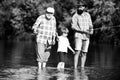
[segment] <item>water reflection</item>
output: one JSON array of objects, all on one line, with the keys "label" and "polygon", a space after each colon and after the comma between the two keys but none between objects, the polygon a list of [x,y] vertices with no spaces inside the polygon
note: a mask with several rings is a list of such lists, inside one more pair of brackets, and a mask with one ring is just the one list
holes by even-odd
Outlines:
[{"label": "water reflection", "polygon": [[46,68],[42,68],[44,69],[39,69],[38,71],[37,80],[49,80],[51,77],[52,76],[48,73]]},{"label": "water reflection", "polygon": [[5,50],[4,41],[0,41],[0,66],[4,61],[3,62],[4,59],[4,54],[3,54]]},{"label": "water reflection", "polygon": [[24,54],[23,55],[24,49],[24,43],[20,44],[22,43],[15,43],[17,44],[13,44],[12,48],[11,52],[12,51],[11,53],[13,54],[10,55],[11,59],[10,57],[11,61],[11,64],[20,64],[23,58]]},{"label": "water reflection", "polygon": [[69,80],[67,79],[69,76],[69,74],[65,73],[64,70],[62,70],[58,72],[57,75],[57,80]]},{"label": "water reflection", "polygon": [[[25,67],[23,68],[9,68],[5,69],[2,71],[3,75],[2,77],[1,75],[0,80],[2,79],[3,80],[28,80],[35,79],[35,74],[36,70],[35,67],[27,67],[29,68]],[[3,76],[5,76],[6,74],[6,77]]]},{"label": "water reflection", "polygon": [[106,68],[113,68],[114,67],[113,63],[115,63],[113,59],[114,59],[115,50],[114,49],[112,45],[106,44],[102,44],[98,45],[94,45],[90,48],[94,50],[90,52],[89,51],[90,55],[93,55],[87,58],[90,58],[87,60],[92,59],[91,63],[93,67],[94,66]]},{"label": "water reflection", "polygon": [[81,69],[80,71],[76,69],[74,71],[74,80],[89,80],[88,75],[86,74],[84,69]]},{"label": "water reflection", "polygon": [[[6,62],[3,62],[7,60],[10,64],[8,65],[13,65],[26,64],[35,65],[33,64],[37,65],[38,64],[34,62],[36,61],[36,56],[35,47],[34,43],[26,42],[13,42],[9,43],[11,42],[4,43],[4,41],[0,41],[0,63],[4,63]],[[117,66],[120,66],[120,63],[117,63],[120,61],[119,56],[120,56],[119,52],[120,48],[114,48],[113,46],[106,44],[100,44],[98,45],[99,44],[95,45],[90,46],[90,47],[87,59],[87,64],[86,64],[87,66],[100,67],[108,68],[109,67],[113,68]],[[54,54],[55,51],[54,50],[51,54],[49,61],[50,65],[52,64],[56,64],[57,62],[58,56],[55,52]],[[71,67],[72,65],[73,67],[73,56],[75,55],[69,54],[68,57],[66,64],[66,65]]]},{"label": "water reflection", "polygon": [[[109,70],[105,70],[104,68],[104,70],[98,69],[99,70],[95,69],[92,69],[92,71],[90,71],[90,68],[84,70],[78,69],[79,70],[69,69],[70,70],[65,69],[64,71],[60,71],[55,68],[49,67],[48,67],[44,69],[42,69],[38,71],[37,68],[38,67],[28,66],[23,66],[25,67],[13,68],[9,68],[2,70],[0,70],[0,80],[113,80],[112,76],[115,75],[113,76],[118,77],[118,74],[114,72]],[[90,79],[88,76],[89,73]],[[114,80],[116,80],[115,78]]]},{"label": "water reflection", "polygon": [[67,71],[62,70],[58,70],[55,68],[54,68],[48,67],[50,68],[45,68],[38,70],[37,80],[70,80],[68,79],[70,76],[71,75],[67,73]]},{"label": "water reflection", "polygon": [[[80,67],[77,71],[70,67],[73,65],[73,55],[69,54],[68,55],[68,59],[66,62],[67,67],[63,70],[57,70],[55,63],[57,63],[57,58],[58,58],[54,52],[50,57],[51,57],[49,61],[46,69],[37,70],[37,66],[35,50],[34,47],[35,49],[34,43],[24,42],[5,43],[0,41],[0,65],[3,65],[4,66],[0,66],[0,80],[102,80],[102,79],[106,80],[110,80],[110,79],[113,75],[113,74],[116,75],[116,70],[112,70],[112,69],[116,69],[116,67],[120,67],[120,62],[119,64],[120,59],[119,56],[120,58],[119,50],[120,52],[120,47],[113,47],[110,45],[106,44],[94,45],[90,46],[90,50],[88,54],[87,60],[87,64],[86,64],[88,68],[84,70],[81,68]],[[104,69],[100,69],[101,66]],[[52,68],[50,65],[52,65],[53,64]],[[117,73],[119,71],[118,69]],[[7,64],[5,65],[2,64]],[[110,78],[108,79],[105,78]],[[86,72],[87,70],[87,74]],[[113,78],[111,79],[112,80]]]}]

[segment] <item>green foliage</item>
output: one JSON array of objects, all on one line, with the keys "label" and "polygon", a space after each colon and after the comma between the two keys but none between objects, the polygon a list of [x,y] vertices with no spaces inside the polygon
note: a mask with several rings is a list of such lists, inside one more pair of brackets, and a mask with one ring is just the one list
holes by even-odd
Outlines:
[{"label": "green foliage", "polygon": [[111,0],[94,0],[93,3],[93,8],[92,8],[89,10],[92,16],[93,20],[94,28],[100,28],[100,31],[96,31],[94,32],[98,34],[93,34],[97,36],[94,37],[98,36],[99,33],[99,39],[101,39],[101,41],[113,41],[116,37],[113,36],[117,33],[120,33],[120,32],[115,30],[116,27],[119,27],[120,24],[117,22],[115,22],[120,20],[119,17],[120,17],[117,13],[116,15],[117,8],[116,7],[116,3]]},{"label": "green foliage", "polygon": [[[12,38],[19,37],[17,36],[23,37],[27,37],[23,35],[25,34],[24,33],[28,32],[28,33],[32,32],[32,26],[39,15],[43,14],[45,11],[46,7],[51,6],[53,6],[55,2],[56,1],[48,0],[43,0],[45,1],[41,0],[8,0],[10,1],[5,1],[1,3],[1,7],[0,11],[1,9],[0,13],[1,11],[0,15],[1,19],[3,19],[0,24],[1,24],[1,28],[0,29],[1,31],[0,36],[3,36],[1,35],[6,36],[7,39]],[[8,24],[10,26],[9,27],[12,27],[11,32],[13,33],[9,34],[8,35],[9,31],[8,33],[9,30],[7,29],[8,27]],[[4,35],[3,34],[4,32]]]},{"label": "green foliage", "polygon": [[10,14],[10,10],[8,5],[10,5],[4,1],[0,3],[0,20],[1,18],[0,23],[0,39],[4,38],[5,37],[5,33],[6,29],[4,26],[6,21],[9,20]]},{"label": "green foliage", "polygon": [[[67,26],[70,30],[71,24],[71,20],[72,16],[76,11],[76,3],[82,0],[5,0],[0,3],[0,16],[1,20],[0,25],[0,36],[1,38],[5,36],[9,39],[10,38],[17,36],[23,37],[27,37],[23,34],[30,33],[32,33],[32,27],[38,16],[45,13],[45,9],[49,6],[51,6],[55,8],[55,16],[57,21],[57,25],[60,25],[58,24],[62,23],[66,24],[66,28]],[[87,9],[86,9],[91,15],[93,23],[95,29],[97,28],[101,28],[95,31],[93,38],[98,39],[99,42],[101,38],[102,41],[108,40],[112,40],[111,41],[117,38],[119,41],[120,37],[118,35],[120,32],[119,28],[118,28],[120,24],[120,1],[118,0],[83,0],[85,1],[87,5]],[[116,27],[117,25],[117,29]],[[98,36],[99,34],[99,38]]]}]

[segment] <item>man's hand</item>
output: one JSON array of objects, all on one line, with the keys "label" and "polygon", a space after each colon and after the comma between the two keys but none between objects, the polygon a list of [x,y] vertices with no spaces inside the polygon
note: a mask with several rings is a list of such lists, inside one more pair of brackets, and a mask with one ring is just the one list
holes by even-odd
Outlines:
[{"label": "man's hand", "polygon": [[77,32],[83,34],[90,34],[89,31],[87,31],[75,30]]},{"label": "man's hand", "polygon": [[85,31],[75,30],[75,31],[82,34],[91,35],[93,34],[93,29]]},{"label": "man's hand", "polygon": [[91,34],[89,35],[92,35],[94,31],[94,29],[90,29],[89,33]]},{"label": "man's hand", "polygon": [[55,40],[53,40],[52,43],[52,45],[55,45]]},{"label": "man's hand", "polygon": [[36,29],[34,29],[34,33],[37,34],[38,34],[38,30]]},{"label": "man's hand", "polygon": [[53,36],[52,39],[52,45],[55,45],[56,41],[55,43],[55,36]]}]

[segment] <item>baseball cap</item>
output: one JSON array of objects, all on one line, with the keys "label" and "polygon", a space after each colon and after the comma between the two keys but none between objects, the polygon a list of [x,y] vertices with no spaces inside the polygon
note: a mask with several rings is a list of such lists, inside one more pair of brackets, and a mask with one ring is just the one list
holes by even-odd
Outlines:
[{"label": "baseball cap", "polygon": [[46,11],[48,13],[54,14],[55,11],[54,8],[50,7],[48,7]]},{"label": "baseball cap", "polygon": [[87,6],[85,2],[83,1],[77,3],[77,7],[81,6],[85,6],[86,7]]}]

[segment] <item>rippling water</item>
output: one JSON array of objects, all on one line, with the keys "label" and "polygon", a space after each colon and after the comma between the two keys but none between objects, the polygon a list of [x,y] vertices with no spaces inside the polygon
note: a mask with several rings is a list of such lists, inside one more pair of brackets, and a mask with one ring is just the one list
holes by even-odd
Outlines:
[{"label": "rippling water", "polygon": [[44,69],[38,70],[37,67],[33,66],[20,66],[17,68],[10,68],[2,69],[0,72],[0,80],[116,80],[120,77],[118,76],[120,75],[114,74],[119,71],[109,69],[105,69],[89,68],[91,67],[85,68],[85,70],[77,69],[79,70],[69,69],[71,68],[63,70],[58,70],[54,67],[48,67]]},{"label": "rippling water", "polygon": [[56,68],[58,61],[58,56],[56,52],[56,46],[53,47],[47,66],[47,68],[44,68],[40,70],[37,69],[36,54],[35,47],[35,43],[33,42],[8,42],[0,41],[0,80],[119,80],[120,68],[120,58],[119,50],[120,52],[120,47],[116,47],[106,44],[104,44],[90,45],[87,61],[85,69],[78,68],[80,69],[77,70],[73,69],[73,59],[74,55],[71,53],[68,54],[66,61],[66,66],[65,70],[57,70]]}]

